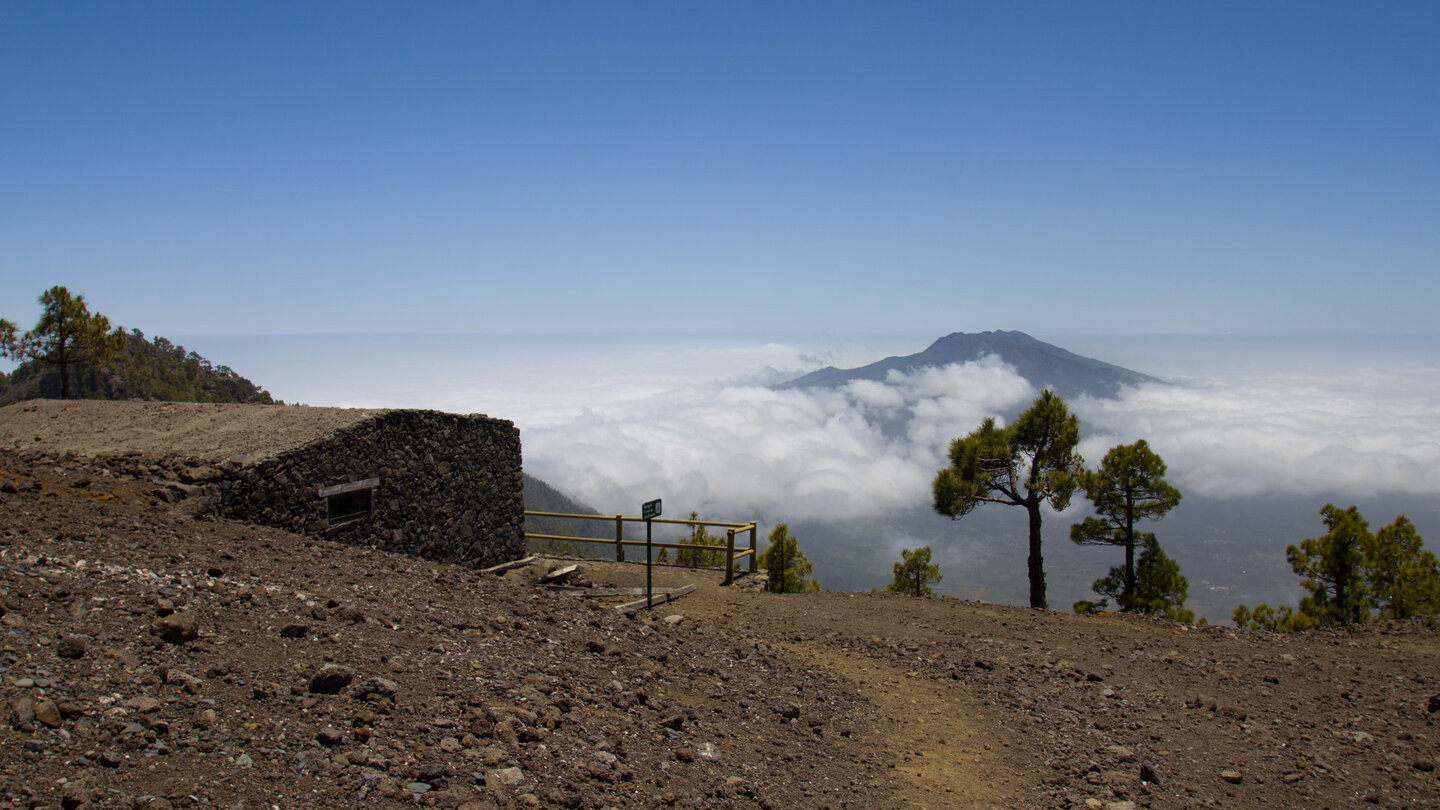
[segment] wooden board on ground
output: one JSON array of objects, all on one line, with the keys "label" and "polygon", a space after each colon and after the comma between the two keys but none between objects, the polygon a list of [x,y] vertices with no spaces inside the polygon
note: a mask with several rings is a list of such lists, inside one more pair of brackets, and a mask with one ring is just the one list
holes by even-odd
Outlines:
[{"label": "wooden board on ground", "polygon": [[537,555],[532,555],[521,559],[482,569],[482,573],[502,573],[506,571],[524,566],[537,561],[541,558]]},{"label": "wooden board on ground", "polygon": [[564,578],[575,572],[579,569],[579,565],[569,565],[550,572],[539,578],[538,582],[545,583],[556,581]]},{"label": "wooden board on ground", "polygon": [[696,590],[697,586],[692,583],[672,590],[668,593],[653,592],[653,596],[617,606],[617,610],[633,616],[639,610],[672,601]]},{"label": "wooden board on ground", "polygon": [[[646,593],[644,588],[631,587],[627,588],[612,588],[608,587],[596,588],[586,588],[564,585],[551,585],[546,588],[553,592],[570,594],[591,597],[642,596]],[[655,588],[652,593],[659,594],[668,594],[673,590],[669,588]]]}]

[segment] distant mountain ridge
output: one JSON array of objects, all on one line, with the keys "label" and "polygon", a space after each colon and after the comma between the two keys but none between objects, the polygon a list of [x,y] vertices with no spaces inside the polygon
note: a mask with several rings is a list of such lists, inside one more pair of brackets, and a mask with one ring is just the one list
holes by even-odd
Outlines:
[{"label": "distant mountain ridge", "polygon": [[1099,398],[1114,398],[1122,387],[1160,381],[1154,377],[1095,359],[1081,356],[1018,331],[987,331],[979,333],[953,333],[939,339],[922,352],[904,357],[889,357],[859,368],[845,369],[827,367],[782,384],[771,386],[775,390],[782,390],[841,386],[856,380],[884,381],[891,371],[910,373],[926,367],[936,368],[978,360],[985,355],[994,355],[1015,368],[1017,372],[1037,388],[1050,388],[1065,399],[1084,394]]}]

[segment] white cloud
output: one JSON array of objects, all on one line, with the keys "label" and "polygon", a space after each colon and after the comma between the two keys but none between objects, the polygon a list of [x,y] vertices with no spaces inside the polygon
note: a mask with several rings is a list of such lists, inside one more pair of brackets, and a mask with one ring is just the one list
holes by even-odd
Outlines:
[{"label": "white cloud", "polygon": [[1239,380],[1186,385],[1148,385],[1124,392],[1118,400],[1083,400],[1073,404],[1087,430],[1082,451],[1095,462],[1110,446],[1144,437],[1167,462],[1172,480],[1185,492],[1215,496],[1279,493],[1307,494],[1339,492],[1356,497],[1385,493],[1422,494],[1440,493],[1440,423],[1433,408],[1440,391],[1436,378],[1416,378],[1412,368],[1367,367],[1353,374],[1316,378],[1294,373],[1259,375]]},{"label": "white cloud", "polygon": [[[923,504],[951,439],[972,430],[985,417],[1028,403],[1036,391],[1006,365],[989,357],[980,362],[889,376],[885,382],[855,381],[842,388],[776,392],[753,386],[702,384],[636,402],[614,403],[605,413],[529,431],[526,463],[532,471],[603,510],[629,508],[629,502],[664,494],[695,509],[768,515],[777,520],[847,519]],[[1116,400],[1080,399],[1069,404],[1082,419],[1084,456],[1094,465],[1112,445],[1146,438],[1168,463],[1171,480],[1186,493],[1209,496],[1340,493],[1360,497],[1377,493],[1440,494],[1440,421],[1434,417],[1440,382],[1436,367],[1379,352],[1353,354],[1348,365],[1332,355],[1308,364],[1293,362],[1294,348],[1287,347],[1286,366],[1266,369],[1264,355],[1247,354],[1245,372],[1127,390]]]},{"label": "white cloud", "polygon": [[[591,412],[583,419],[530,431],[525,440],[528,469],[600,510],[626,509],[636,498],[667,497],[686,510],[754,513],[777,516],[777,520],[850,519],[924,502],[949,439],[971,429],[989,413],[1011,406],[1034,394],[1032,387],[1003,364],[988,358],[981,362],[891,376],[887,383],[855,382],[841,388],[777,391],[751,386],[702,385],[612,409],[604,415]],[[886,433],[882,423],[908,410],[913,413],[903,433]]]},{"label": "white cloud", "polygon": [[[209,352],[287,400],[317,404],[434,408],[512,418],[522,429],[526,470],[603,511],[633,513],[644,499],[663,497],[670,515],[695,510],[719,518],[735,515],[773,520],[845,519],[925,504],[950,440],[971,430],[987,415],[1008,412],[1034,398],[1035,389],[995,359],[827,389],[776,392],[763,387],[824,365],[855,367],[887,355],[913,352],[924,340],[883,342],[863,338],[760,341],[745,338],[384,336],[371,338],[258,339],[250,344]],[[1128,390],[1115,400],[1080,399],[1069,403],[1082,420],[1084,455],[1093,465],[1110,446],[1146,438],[1168,463],[1172,481],[1187,494],[1219,496],[1274,493],[1370,495],[1377,492],[1440,495],[1440,352],[1426,343],[1332,341],[1308,350],[1302,342],[1171,339],[1078,347],[1089,354],[1183,382]]]}]

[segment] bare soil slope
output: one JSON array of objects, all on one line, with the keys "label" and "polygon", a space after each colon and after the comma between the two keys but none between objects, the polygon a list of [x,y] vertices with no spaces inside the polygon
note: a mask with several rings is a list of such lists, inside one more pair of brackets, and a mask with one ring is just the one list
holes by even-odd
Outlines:
[{"label": "bare soil slope", "polygon": [[54,455],[65,454],[96,457],[129,455],[150,458],[173,456],[214,462],[232,458],[244,463],[253,463],[384,412],[380,410],[242,404],[85,400],[39,400],[22,401],[0,409],[0,449]]},{"label": "bare soil slope", "polygon": [[[1435,718],[1440,715],[1440,635],[1426,623],[1286,637],[884,594],[771,595],[719,584],[706,572],[657,568],[656,586],[697,583],[696,593],[631,620],[613,609],[614,598],[554,591],[534,583],[555,561],[496,576],[233,523],[194,519],[152,498],[142,465],[0,453],[0,806],[31,807],[496,807],[1039,808],[1440,806]],[[643,584],[642,567],[586,561],[579,572],[595,587]]]}]

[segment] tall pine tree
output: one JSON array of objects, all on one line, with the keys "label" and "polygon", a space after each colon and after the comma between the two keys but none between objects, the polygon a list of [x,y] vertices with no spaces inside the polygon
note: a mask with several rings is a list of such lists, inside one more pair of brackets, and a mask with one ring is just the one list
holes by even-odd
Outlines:
[{"label": "tall pine tree", "polygon": [[61,399],[69,399],[71,394],[70,378],[72,367],[77,365],[101,363],[116,357],[125,345],[126,338],[122,328],[111,329],[108,317],[90,312],[83,296],[73,295],[64,286],[55,286],[44,292],[38,300],[44,309],[37,325],[22,336],[15,323],[0,319],[0,354],[21,361],[34,360],[42,364],[57,367],[61,375]]},{"label": "tall pine tree", "polygon": [[1067,506],[1075,490],[1083,461],[1075,449],[1079,439],[1079,419],[1069,413],[1062,399],[1047,389],[1009,427],[999,427],[994,418],[987,418],[981,426],[964,437],[952,440],[949,450],[950,466],[939,471],[932,484],[935,511],[957,520],[986,502],[1022,507],[1027,513],[1029,526],[1027,563],[1031,608],[1047,608],[1041,528],[1042,521],[1041,506],[1046,503],[1058,512]]},{"label": "tall pine tree", "polygon": [[1119,592],[1114,595],[1120,608],[1127,611],[1135,609],[1136,575],[1136,553],[1144,535],[1136,532],[1137,521],[1160,519],[1181,500],[1181,493],[1165,481],[1166,464],[1142,439],[1130,445],[1118,445],[1107,452],[1097,470],[1081,472],[1079,482],[1100,517],[1089,517],[1070,527],[1071,540],[1078,544],[1122,546],[1125,553]]},{"label": "tall pine tree", "polygon": [[818,581],[807,577],[813,566],[798,546],[798,539],[789,534],[788,525],[781,522],[775,526],[768,537],[769,544],[757,562],[769,573],[767,590],[777,593],[794,593],[819,591]]}]

